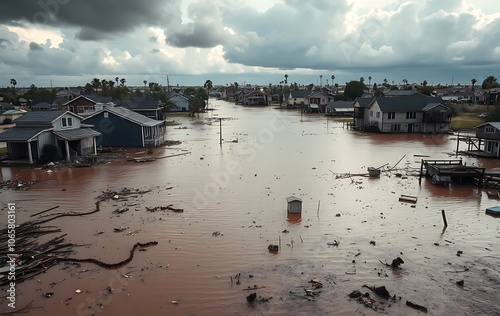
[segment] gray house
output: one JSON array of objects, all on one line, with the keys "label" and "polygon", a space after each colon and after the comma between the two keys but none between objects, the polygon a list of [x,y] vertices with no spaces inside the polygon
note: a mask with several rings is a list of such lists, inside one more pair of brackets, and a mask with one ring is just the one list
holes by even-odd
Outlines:
[{"label": "gray house", "polygon": [[373,130],[384,133],[440,133],[448,131],[448,126],[451,121],[451,109],[444,105],[441,97],[431,97],[419,94],[416,94],[404,97],[374,97],[367,107],[361,110],[356,111],[356,121],[363,124],[354,126],[359,129]]},{"label": "gray house", "polygon": [[479,141],[478,146],[479,150],[483,151],[483,152],[495,157],[500,157],[500,122],[487,122],[476,127],[475,130],[476,137]]},{"label": "gray house", "polygon": [[52,145],[56,147],[59,156],[64,157],[68,160],[73,156],[79,155],[96,154],[96,137],[102,134],[93,130],[90,125],[82,124],[82,117],[68,111],[29,111],[22,116],[14,120],[15,126],[0,134],[0,141],[7,143],[8,159],[12,160],[25,161],[31,164],[42,157],[44,145]]}]

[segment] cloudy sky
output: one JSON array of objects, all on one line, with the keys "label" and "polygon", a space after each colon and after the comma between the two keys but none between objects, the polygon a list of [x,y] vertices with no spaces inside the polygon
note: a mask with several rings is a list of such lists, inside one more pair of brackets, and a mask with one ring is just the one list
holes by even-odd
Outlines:
[{"label": "cloudy sky", "polygon": [[372,77],[371,83],[387,80],[398,84],[405,78],[410,82],[469,84],[472,77],[480,82],[489,75],[500,76],[500,6],[491,0],[207,0],[18,0],[0,2],[0,86],[9,86],[10,78],[16,78],[19,87],[34,85],[41,86],[58,86],[83,85],[95,77],[102,79],[126,78],[128,85],[142,85],[143,80],[165,84],[168,73],[171,85],[202,85],[208,78],[216,85],[226,85],[234,82],[259,85],[278,84],[286,73],[289,81],[304,84],[331,84],[333,74],[337,83]]}]

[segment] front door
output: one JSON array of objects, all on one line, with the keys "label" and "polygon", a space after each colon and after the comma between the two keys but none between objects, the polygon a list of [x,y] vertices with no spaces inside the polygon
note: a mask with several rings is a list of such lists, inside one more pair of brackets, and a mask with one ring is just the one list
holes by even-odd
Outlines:
[{"label": "front door", "polygon": [[408,124],[408,133],[412,133],[413,131],[413,124]]}]

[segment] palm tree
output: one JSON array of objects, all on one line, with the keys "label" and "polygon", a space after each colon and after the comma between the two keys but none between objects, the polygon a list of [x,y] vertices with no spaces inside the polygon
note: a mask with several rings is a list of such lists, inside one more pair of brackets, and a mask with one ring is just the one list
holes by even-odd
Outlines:
[{"label": "palm tree", "polygon": [[146,89],[147,80],[143,80],[144,86],[145,91]]},{"label": "palm tree", "polygon": [[125,78],[121,78],[120,81],[121,86],[124,86],[126,81],[126,79]]},{"label": "palm tree", "polygon": [[212,89],[213,85],[211,80],[206,80],[205,85],[204,83],[204,88],[208,89],[207,90],[207,107],[208,109],[209,98],[210,90]]},{"label": "palm tree", "polygon": [[405,90],[408,82],[408,80],[407,79],[403,79],[404,87]]},{"label": "palm tree", "polygon": [[116,84],[118,87],[119,83],[119,79],[120,81],[119,77],[115,77]]},{"label": "palm tree", "polygon": [[498,86],[497,79],[493,76],[488,76],[487,78],[483,80],[482,87],[483,89],[487,89],[491,88],[496,87]]},{"label": "palm tree", "polygon": [[321,75],[319,76],[320,80],[320,86],[322,86],[322,80],[323,76]]},{"label": "palm tree", "polygon": [[17,81],[13,78],[11,80],[10,78],[10,83],[13,87],[13,92],[15,95],[15,86],[17,85]]},{"label": "palm tree", "polygon": [[334,81],[335,77],[334,75],[331,75],[332,83],[332,85],[334,85]]},{"label": "palm tree", "polygon": [[371,84],[372,77],[370,76],[368,77],[369,81],[369,87]]},{"label": "palm tree", "polygon": [[91,84],[95,92],[97,92],[99,87],[100,87],[101,83],[99,79],[98,78],[94,78],[91,82]]},{"label": "palm tree", "polygon": [[284,75],[285,79],[284,83],[287,84],[287,82],[288,74],[286,74]]},{"label": "palm tree", "polygon": [[388,84],[388,80],[387,79],[383,79],[384,86],[386,86]]},{"label": "palm tree", "polygon": [[362,83],[364,83],[364,79],[365,81],[364,77],[360,77],[360,80],[358,80]]},{"label": "palm tree", "polygon": [[111,91],[112,89],[113,91],[114,84],[115,84],[113,80],[108,80],[108,85]]}]

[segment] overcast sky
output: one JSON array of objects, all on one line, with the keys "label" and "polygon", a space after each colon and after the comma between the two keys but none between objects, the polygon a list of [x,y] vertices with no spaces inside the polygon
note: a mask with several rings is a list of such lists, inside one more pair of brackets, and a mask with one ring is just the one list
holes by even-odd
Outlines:
[{"label": "overcast sky", "polygon": [[500,6],[493,0],[369,0],[142,0],[18,0],[0,2],[0,86],[9,86],[10,78],[16,78],[19,87],[34,85],[41,86],[57,86],[84,85],[95,77],[102,79],[126,78],[128,85],[142,85],[144,80],[165,85],[168,73],[171,85],[202,85],[208,78],[216,85],[226,85],[234,82],[264,85],[277,84],[288,74],[288,81],[303,84],[331,84],[333,74],[337,83],[372,77],[371,83],[387,80],[398,84],[405,78],[411,83],[416,82],[468,84],[473,77],[480,82],[489,75],[500,77]]}]

